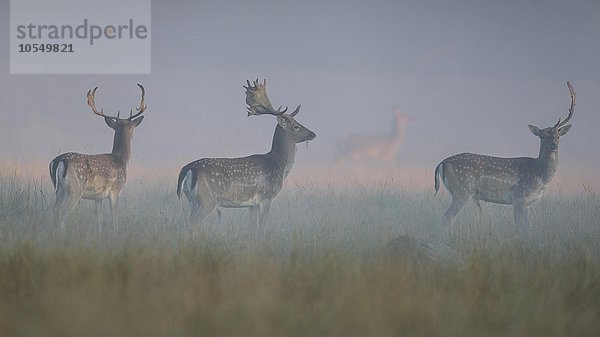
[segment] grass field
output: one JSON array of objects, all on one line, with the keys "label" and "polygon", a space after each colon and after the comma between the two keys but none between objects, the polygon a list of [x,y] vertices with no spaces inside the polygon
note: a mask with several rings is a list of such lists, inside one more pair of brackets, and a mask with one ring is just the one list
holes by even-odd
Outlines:
[{"label": "grass field", "polygon": [[[554,189],[533,207],[531,229],[514,228],[511,207],[485,204],[481,212],[472,204],[462,212],[453,228],[443,228],[439,220],[450,200],[446,192],[434,198],[432,190],[403,189],[386,183],[365,185],[353,181],[340,188],[309,184],[284,188],[271,207],[271,220],[264,237],[254,237],[247,210],[225,210],[219,220],[216,214],[192,229],[185,225],[189,205],[175,196],[174,182],[157,179],[153,182],[131,181],[122,197],[120,227],[97,232],[91,202],[82,202],[73,212],[64,231],[54,227],[49,219],[53,197],[47,177],[24,178],[16,173],[0,173],[0,336],[598,336],[600,332],[600,194],[589,189],[567,194]],[[405,234],[429,242],[444,242],[462,256],[464,263],[446,268],[424,268],[383,252],[388,241]]]}]

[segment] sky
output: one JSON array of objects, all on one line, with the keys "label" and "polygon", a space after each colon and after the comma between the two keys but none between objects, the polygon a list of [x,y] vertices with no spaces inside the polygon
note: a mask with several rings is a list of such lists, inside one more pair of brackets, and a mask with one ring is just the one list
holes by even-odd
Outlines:
[{"label": "sky", "polygon": [[[577,91],[577,105],[570,132],[561,139],[559,171],[584,171],[592,176],[600,167],[600,154],[596,129],[600,124],[600,2],[595,0],[421,1],[156,1],[152,1],[152,73],[148,75],[9,75],[9,29],[0,30],[0,162],[46,163],[63,151],[91,153],[110,152],[113,133],[86,105],[85,92],[98,85],[97,104],[108,112],[127,111],[139,103],[138,81],[145,86],[148,107],[143,123],[135,130],[132,164],[150,169],[178,167],[198,158],[242,156],[269,150],[276,121],[272,116],[246,117],[243,85],[246,79],[266,78],[272,105],[303,105],[297,120],[318,135],[308,148],[300,146],[295,163],[326,166],[332,164],[337,142],[348,135],[387,133],[395,105],[415,118],[408,127],[397,164],[432,169],[444,158],[463,151],[503,156],[537,156],[540,141],[526,128],[529,123],[543,128],[555,124],[559,117],[566,117],[569,101],[566,80],[572,81]],[[9,28],[9,1],[1,0],[0,21]]]}]

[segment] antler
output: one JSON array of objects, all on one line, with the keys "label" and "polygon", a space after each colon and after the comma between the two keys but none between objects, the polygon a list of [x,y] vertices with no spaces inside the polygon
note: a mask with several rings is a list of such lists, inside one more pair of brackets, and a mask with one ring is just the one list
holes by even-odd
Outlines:
[{"label": "antler", "polygon": [[87,103],[90,107],[92,110],[94,114],[107,118],[114,119],[118,119],[118,117],[108,116],[103,113],[103,107],[100,112],[97,109],[95,103],[95,95],[98,88],[99,87],[96,87],[92,90],[94,91],[90,90],[87,93]]},{"label": "antler", "polygon": [[137,108],[136,109],[137,113],[134,115],[132,115],[132,111],[134,110],[130,110],[130,115],[127,120],[131,120],[139,116],[146,110],[147,106],[145,103],[144,99],[145,97],[145,91],[144,87],[141,84],[137,83],[137,85],[141,90],[141,99],[140,106]]},{"label": "antler", "polygon": [[[287,111],[288,107],[282,110],[282,105],[275,111],[267,95],[266,88],[266,78],[261,84],[257,78],[256,80],[251,83],[247,80],[247,86],[243,86],[246,90],[246,100],[248,116],[254,115],[271,114],[269,115],[281,116]],[[299,106],[289,115],[293,117],[299,112],[300,106]]]},{"label": "antler", "polygon": [[300,111],[301,105],[298,105],[294,111],[289,115],[292,117],[293,117]]},{"label": "antler", "polygon": [[564,125],[572,118],[574,111],[576,95],[575,89],[569,81],[567,81],[567,85],[570,93],[571,100],[571,104],[569,109],[569,113],[566,119],[562,121],[561,121],[560,117],[557,123],[554,127],[554,128],[558,128],[563,126]]},{"label": "antler", "polygon": [[143,86],[139,83],[136,85],[142,90],[141,100],[139,108],[136,108],[137,113],[134,116],[133,109],[131,109],[129,118],[123,119],[120,118],[120,112],[118,112],[117,116],[110,116],[103,113],[103,107],[99,112],[97,109],[95,103],[95,95],[98,87],[93,88],[95,89],[87,91],[87,103],[90,107],[94,114],[107,118],[115,120],[131,120],[139,116],[146,110],[147,106],[144,101],[145,94],[145,90]]}]

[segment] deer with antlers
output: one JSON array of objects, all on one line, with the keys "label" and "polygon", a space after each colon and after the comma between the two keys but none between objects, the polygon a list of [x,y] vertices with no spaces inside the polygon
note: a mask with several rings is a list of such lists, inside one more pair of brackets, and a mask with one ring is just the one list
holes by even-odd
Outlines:
[{"label": "deer with antlers", "polygon": [[575,106],[575,91],[571,83],[567,82],[571,100],[568,116],[565,120],[560,119],[554,126],[541,129],[529,124],[530,131],[541,140],[538,158],[523,157],[515,158],[503,158],[467,153],[458,154],[445,159],[435,168],[434,179],[436,195],[439,188],[441,179],[452,197],[451,204],[443,216],[443,224],[452,224],[455,218],[470,198],[474,199],[479,206],[479,201],[513,205],[514,222],[520,226],[529,226],[529,206],[541,198],[557,170],[559,138],[569,131],[572,125],[566,125],[572,118]]},{"label": "deer with antlers", "polygon": [[145,92],[143,85],[137,84],[141,91],[141,101],[136,113],[132,109],[128,118],[120,118],[120,112],[116,117],[105,115],[102,108],[99,112],[96,107],[95,98],[97,87],[87,92],[87,103],[94,114],[103,117],[107,125],[114,130],[113,148],[111,153],[90,155],[71,152],[59,155],[51,161],[49,167],[51,180],[55,189],[56,199],[54,205],[54,214],[56,222],[64,226],[64,222],[67,215],[81,199],[95,200],[95,210],[98,221],[99,231],[102,227],[102,216],[101,212],[102,200],[109,198],[112,224],[116,226],[118,218],[118,211],[117,207],[119,196],[126,182],[126,171],[131,152],[131,143],[134,128],[142,122],[144,116],[141,116],[147,108],[144,100]]},{"label": "deer with antlers", "polygon": [[257,224],[257,231],[261,230],[267,219],[271,202],[281,189],[284,181],[293,167],[297,147],[296,144],[313,140],[317,135],[296,121],[295,117],[300,109],[300,105],[290,114],[286,114],[287,108],[275,110],[271,104],[266,91],[266,79],[261,84],[257,79],[252,84],[247,80],[246,93],[246,102],[249,116],[266,114],[276,116],[277,122],[273,137],[271,150],[265,154],[257,154],[239,158],[206,158],[194,161],[184,166],[180,172],[177,185],[177,195],[185,194],[191,206],[190,223],[200,222],[218,207],[233,208],[249,208],[252,216]]}]

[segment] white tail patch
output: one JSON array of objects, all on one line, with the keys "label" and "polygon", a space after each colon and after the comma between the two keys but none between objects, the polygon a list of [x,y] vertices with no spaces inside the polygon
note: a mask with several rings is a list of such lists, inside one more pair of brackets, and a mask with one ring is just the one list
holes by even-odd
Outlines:
[{"label": "white tail patch", "polygon": [[443,171],[444,166],[442,161],[436,168],[434,174],[434,180],[435,194],[436,196],[438,192],[440,187],[440,180],[442,180],[445,186],[446,185],[447,187]]},{"label": "white tail patch", "polygon": [[[66,171],[66,167],[65,162],[61,160],[58,164],[56,168],[55,175],[55,183],[56,181],[55,191],[58,190],[59,186],[64,186],[66,183],[68,176],[67,178]],[[64,180],[63,178],[64,175]]]},{"label": "white tail patch", "polygon": [[192,176],[192,170],[187,170],[187,171],[179,183],[179,191],[177,192],[181,191],[185,193],[191,189],[192,187],[192,179],[190,179]]},{"label": "white tail patch", "polygon": [[191,179],[192,177],[192,170],[188,170],[182,182],[182,188],[184,188],[184,191],[191,191],[193,187],[192,184],[193,179]]},{"label": "white tail patch", "polygon": [[439,175],[441,180],[445,186],[449,186],[448,185],[447,179],[444,173],[444,164],[440,165]]}]

